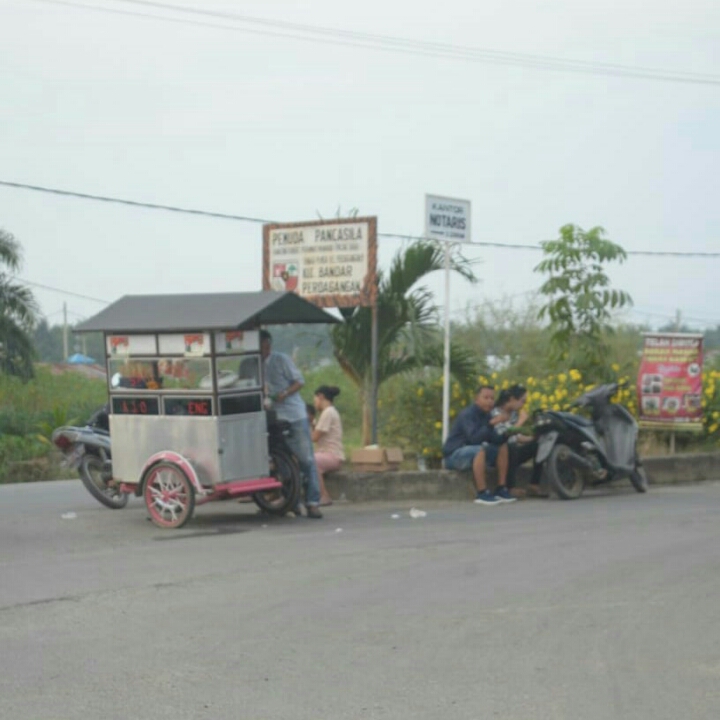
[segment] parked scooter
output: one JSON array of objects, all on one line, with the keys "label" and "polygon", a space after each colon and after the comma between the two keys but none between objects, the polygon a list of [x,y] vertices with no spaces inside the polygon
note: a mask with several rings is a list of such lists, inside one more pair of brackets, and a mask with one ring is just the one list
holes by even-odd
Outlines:
[{"label": "parked scooter", "polygon": [[575,413],[554,411],[542,411],[536,416],[535,425],[538,448],[535,461],[543,466],[551,486],[561,499],[576,499],[581,495],[587,483],[594,485],[628,477],[636,491],[642,493],[647,492],[648,480],[637,450],[638,424],[626,408],[610,401],[620,387],[618,382],[599,386],[577,398],[570,407],[588,408],[591,412],[591,420]]},{"label": "parked scooter", "polygon": [[121,492],[112,480],[111,447],[109,430],[108,407],[104,406],[95,412],[84,427],[64,426],[56,429],[52,435],[52,442],[65,455],[65,465],[73,469],[77,469],[84,485],[91,495],[102,504],[112,509],[120,509],[126,507],[128,500],[128,493]]}]

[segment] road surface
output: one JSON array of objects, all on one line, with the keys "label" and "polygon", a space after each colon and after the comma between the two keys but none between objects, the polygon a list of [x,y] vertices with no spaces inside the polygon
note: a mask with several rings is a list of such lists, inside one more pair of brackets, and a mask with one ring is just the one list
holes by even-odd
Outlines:
[{"label": "road surface", "polygon": [[186,529],[164,532],[148,522],[141,502],[133,498],[127,509],[113,512],[98,505],[77,481],[0,487],[0,718],[11,720],[245,719],[330,720],[381,718],[423,720],[497,718],[511,720],[719,719],[720,715],[720,484],[654,489],[644,497],[619,487],[573,501],[529,500],[491,509],[467,503],[422,503],[427,518],[410,519],[407,505],[332,506],[323,521],[263,518],[251,506],[226,503],[203,505]]}]

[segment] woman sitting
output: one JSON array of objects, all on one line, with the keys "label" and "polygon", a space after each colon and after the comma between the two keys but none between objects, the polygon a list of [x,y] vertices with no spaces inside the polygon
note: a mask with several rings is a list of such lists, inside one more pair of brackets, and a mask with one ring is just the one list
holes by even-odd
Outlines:
[{"label": "woman sitting", "polygon": [[[509,460],[509,468],[507,486],[515,496],[522,496],[525,492],[514,488],[515,479],[518,467],[529,460],[533,460],[533,469],[527,491],[536,496],[542,495],[540,488],[542,473],[542,466],[534,462],[537,451],[537,443],[533,436],[523,434],[515,434],[510,436],[508,440]],[[527,389],[521,385],[517,384],[500,393],[493,413],[503,414],[506,419],[504,425],[495,427],[498,432],[508,432],[510,428],[523,426],[530,417],[524,407],[527,400]]]},{"label": "woman sitting", "polygon": [[342,441],[342,424],[340,416],[334,405],[334,400],[340,393],[339,388],[324,385],[315,390],[314,405],[319,414],[313,426],[312,437],[315,444],[315,451],[314,455],[319,477],[321,494],[320,505],[325,506],[333,504],[325,486],[324,477],[325,473],[339,470],[345,458]]}]

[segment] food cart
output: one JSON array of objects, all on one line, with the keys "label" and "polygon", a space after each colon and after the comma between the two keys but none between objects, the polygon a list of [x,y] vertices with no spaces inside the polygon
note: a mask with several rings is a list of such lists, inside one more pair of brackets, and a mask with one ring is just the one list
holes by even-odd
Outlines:
[{"label": "food cart", "polygon": [[191,518],[196,505],[216,500],[250,496],[266,511],[282,514],[295,507],[301,485],[297,463],[282,439],[288,425],[275,422],[266,408],[259,331],[261,326],[292,323],[336,323],[336,318],[293,293],[267,291],[244,293],[125,296],[76,328],[78,332],[103,332],[106,348],[112,456],[111,481],[124,491],[144,498],[151,520],[162,528],[179,528]]}]

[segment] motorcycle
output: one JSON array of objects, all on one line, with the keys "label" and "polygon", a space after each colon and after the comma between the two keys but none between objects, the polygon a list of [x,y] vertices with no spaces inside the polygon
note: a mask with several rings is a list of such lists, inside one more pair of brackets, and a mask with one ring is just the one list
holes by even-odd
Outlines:
[{"label": "motorcycle", "polygon": [[102,504],[112,509],[122,509],[128,504],[128,494],[121,491],[113,482],[111,456],[111,445],[109,429],[109,408],[105,406],[94,413],[84,427],[64,426],[57,428],[51,436],[52,443],[65,455],[64,464],[72,469],[77,469],[83,484],[92,496]]},{"label": "motorcycle", "polygon": [[568,500],[580,497],[588,481],[593,485],[610,482],[617,479],[628,478],[637,492],[646,493],[648,486],[648,479],[637,451],[638,424],[626,408],[610,401],[621,386],[617,383],[610,383],[595,388],[585,393],[571,403],[571,407],[588,408],[591,413],[591,420],[577,413],[544,410],[537,413],[535,420],[535,432],[538,445],[535,462],[543,465],[550,484],[560,498]]},{"label": "motorcycle", "polygon": [[254,493],[252,499],[260,509],[267,513],[275,515],[283,515],[295,509],[300,500],[301,488],[301,473],[297,459],[287,443],[287,439],[292,432],[290,423],[279,420],[273,410],[268,410],[266,414],[268,434],[268,447],[270,463],[270,474],[277,480],[282,483],[282,488],[275,491]]}]

